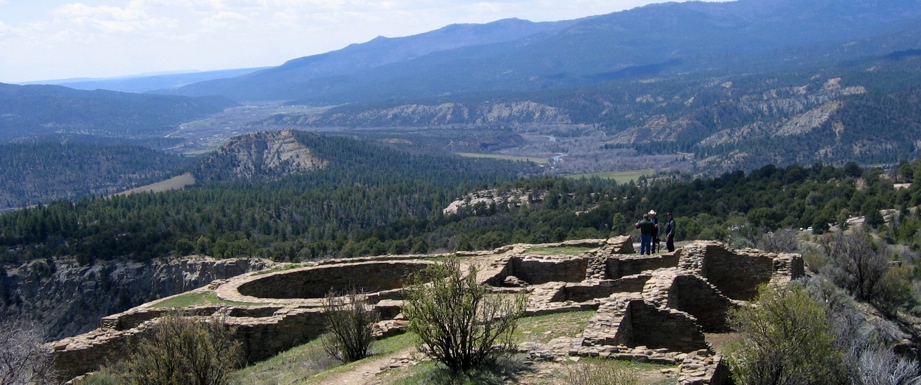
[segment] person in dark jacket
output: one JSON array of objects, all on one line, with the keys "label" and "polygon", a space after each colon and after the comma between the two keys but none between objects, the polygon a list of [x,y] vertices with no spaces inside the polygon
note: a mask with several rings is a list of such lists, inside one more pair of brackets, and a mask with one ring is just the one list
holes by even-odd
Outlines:
[{"label": "person in dark jacket", "polygon": [[666,246],[669,253],[675,251],[674,240],[677,227],[675,222],[671,213],[667,213],[666,218],[666,224],[664,230],[665,235],[666,239]]},{"label": "person in dark jacket", "polygon": [[659,237],[659,226],[655,211],[651,209],[648,213],[650,222],[654,225],[652,234],[651,249],[652,254],[655,254],[659,249],[660,238]]},{"label": "person in dark jacket", "polygon": [[641,243],[640,252],[641,256],[643,254],[647,255],[651,254],[651,246],[653,230],[656,226],[651,222],[648,214],[644,214],[642,220],[638,221],[635,225],[636,228],[640,230],[640,237]]}]

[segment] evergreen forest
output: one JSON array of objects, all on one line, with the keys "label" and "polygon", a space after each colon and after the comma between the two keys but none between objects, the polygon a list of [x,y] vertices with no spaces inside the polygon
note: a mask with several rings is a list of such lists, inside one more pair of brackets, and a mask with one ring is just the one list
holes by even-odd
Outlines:
[{"label": "evergreen forest", "polygon": [[[868,225],[877,226],[890,242],[907,242],[915,250],[921,250],[916,234],[921,225],[921,216],[909,208],[921,205],[921,188],[915,181],[921,178],[921,161],[901,163],[896,170],[865,169],[853,162],[841,168],[823,165],[777,167],[769,165],[747,174],[739,170],[713,178],[691,178],[677,174],[662,174],[625,184],[598,178],[584,179],[538,176],[540,169],[531,163],[411,154],[343,137],[298,133],[301,141],[331,165],[324,169],[271,181],[211,181],[186,190],[111,197],[91,197],[37,206],[0,214],[0,261],[7,264],[58,256],[75,256],[86,265],[97,259],[144,261],[160,257],[204,254],[219,258],[261,256],[280,261],[300,261],[320,258],[488,249],[517,242],[540,243],[634,233],[633,224],[647,210],[674,213],[679,227],[678,240],[702,239],[725,240],[740,246],[760,232],[806,229],[818,234],[855,216],[864,216]],[[443,211],[452,201],[466,201],[475,191],[490,191],[492,195],[515,194],[528,197],[522,204],[462,204],[455,214]]]}]

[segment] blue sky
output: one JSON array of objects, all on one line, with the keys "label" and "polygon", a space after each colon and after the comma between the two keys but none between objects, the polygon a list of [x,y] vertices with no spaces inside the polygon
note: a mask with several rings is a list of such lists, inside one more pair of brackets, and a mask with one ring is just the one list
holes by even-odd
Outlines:
[{"label": "blue sky", "polygon": [[413,35],[456,23],[482,23],[513,17],[536,21],[563,20],[614,12],[660,1],[650,0],[531,0],[400,0],[378,1],[354,0],[136,0],[124,1],[102,0],[0,0],[0,83],[87,77],[97,78],[172,71],[229,69],[278,65],[290,59],[339,49],[349,44],[365,42],[377,36],[395,37]]}]

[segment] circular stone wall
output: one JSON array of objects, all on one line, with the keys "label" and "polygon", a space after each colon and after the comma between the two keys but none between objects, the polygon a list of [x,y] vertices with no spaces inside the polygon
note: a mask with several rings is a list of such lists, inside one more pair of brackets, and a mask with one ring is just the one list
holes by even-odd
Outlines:
[{"label": "circular stone wall", "polygon": [[411,283],[413,274],[427,267],[432,262],[418,261],[393,261],[389,262],[369,262],[315,267],[276,273],[243,284],[238,287],[238,292],[243,295],[261,298],[288,299],[313,298],[324,298],[331,290],[337,293],[343,293],[353,288],[360,292],[369,293],[402,288]]}]

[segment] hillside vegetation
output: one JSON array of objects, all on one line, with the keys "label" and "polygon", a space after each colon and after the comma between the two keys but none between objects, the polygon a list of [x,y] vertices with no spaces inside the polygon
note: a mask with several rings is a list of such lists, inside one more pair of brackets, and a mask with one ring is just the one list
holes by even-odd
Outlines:
[{"label": "hillside vegetation", "polygon": [[[921,204],[918,180],[920,163],[905,163],[890,175],[878,169],[864,170],[854,162],[843,169],[820,165],[784,167],[766,166],[749,174],[739,171],[706,180],[666,174],[623,184],[601,179],[515,178],[538,170],[533,164],[453,157],[414,155],[343,138],[295,132],[294,137],[329,165],[325,168],[266,181],[235,179],[206,183],[188,190],[61,202],[0,215],[0,253],[3,261],[16,263],[50,256],[75,255],[86,264],[98,259],[130,259],[143,261],[168,255],[206,254],[218,257],[264,256],[279,260],[294,261],[314,258],[450,250],[488,249],[516,242],[538,243],[630,233],[632,223],[649,209],[674,212],[679,221],[682,239],[731,239],[739,231],[751,233],[760,229],[809,228],[819,233],[854,216],[866,216],[869,224],[883,224],[882,209],[895,209],[901,216],[887,228],[890,238],[909,241],[921,223],[909,208]],[[204,168],[196,179],[209,180]],[[895,183],[912,183],[906,187],[895,188]],[[453,212],[443,211],[455,200]]]},{"label": "hillside vegetation", "polygon": [[104,145],[73,143],[37,143],[33,144],[10,144],[0,145],[0,192],[0,210],[22,207],[64,199],[74,199],[91,195],[105,196],[134,187],[165,179],[186,166],[188,160],[145,147],[125,145]]}]

